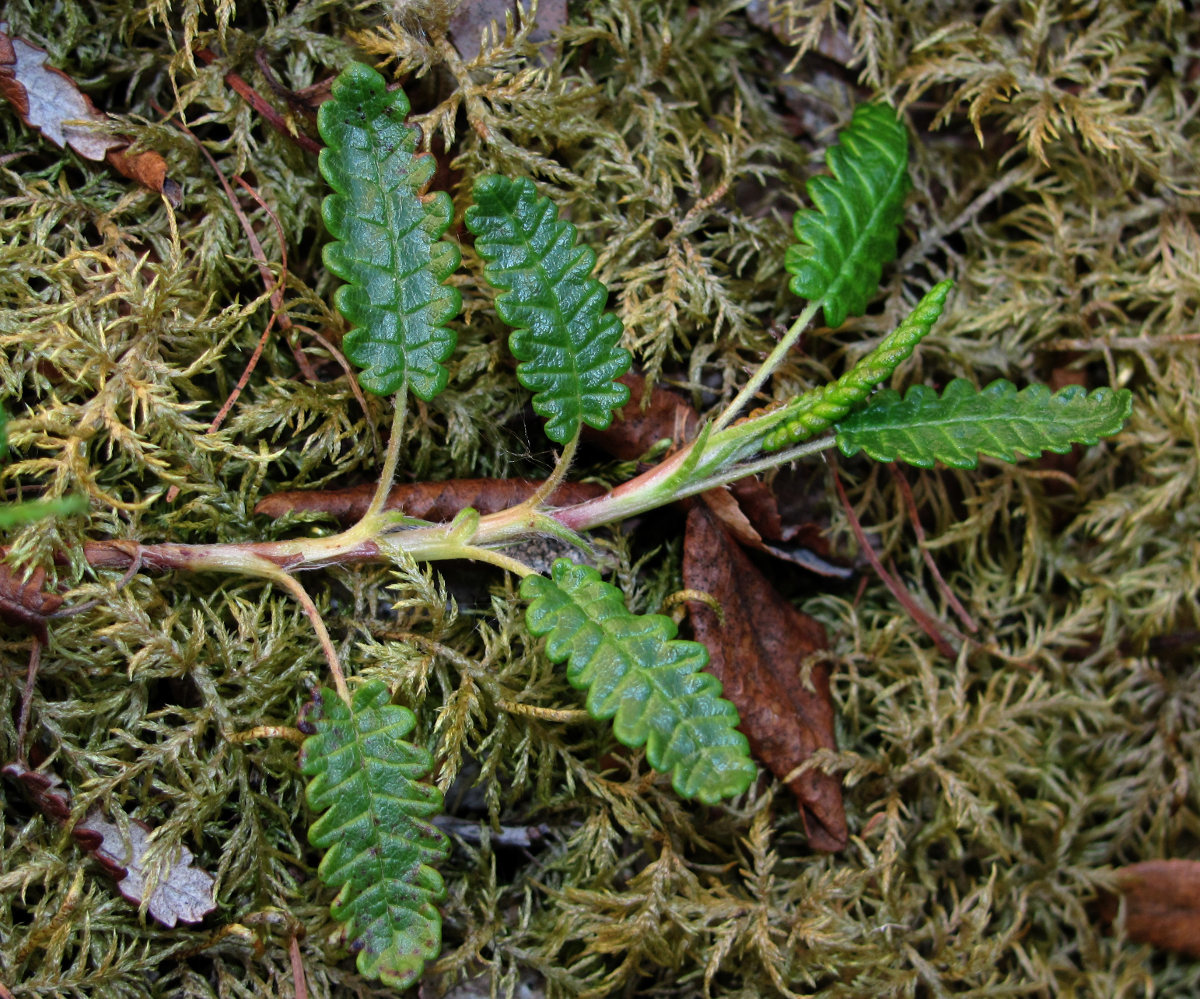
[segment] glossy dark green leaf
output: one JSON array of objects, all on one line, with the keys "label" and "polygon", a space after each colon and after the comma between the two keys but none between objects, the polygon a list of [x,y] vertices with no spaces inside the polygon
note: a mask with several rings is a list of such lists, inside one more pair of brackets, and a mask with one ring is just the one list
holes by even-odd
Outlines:
[{"label": "glossy dark green leaf", "polygon": [[452,202],[446,193],[424,194],[436,168],[432,156],[418,155],[419,129],[404,122],[410,106],[402,90],[388,91],[382,76],[368,66],[353,63],[334,81],[331,99],[320,106],[317,125],[327,146],[320,154],[320,170],[335,193],[324,199],[324,223],[335,240],[324,247],[325,266],[348,283],[337,290],[333,302],[352,327],[342,345],[348,360],[365,369],[358,378],[363,387],[377,394],[391,394],[405,384],[419,397],[428,401],[445,387],[449,375],[444,363],[453,352],[457,336],[445,326],[457,314],[462,303],[458,291],[442,284],[458,266],[461,257],[456,245],[440,241],[453,216]]},{"label": "glossy dark green leaf", "polygon": [[309,842],[326,850],[317,872],[324,883],[340,889],[330,912],[341,923],[361,973],[402,989],[420,977],[425,961],[438,955],[441,939],[441,917],[433,903],[444,898],[443,879],[433,865],[448,855],[447,837],[426,819],[441,812],[443,798],[437,789],[420,781],[431,768],[430,753],[404,740],[414,725],[414,715],[406,708],[389,704],[389,692],[385,684],[373,680],[356,689],[349,707],[332,690],[321,690],[315,734],[305,740],[301,760],[302,772],[312,777],[306,792],[310,808],[322,813],[309,830]]},{"label": "glossy dark green leaf", "polygon": [[522,581],[521,596],[531,601],[525,618],[532,634],[547,636],[546,651],[552,662],[568,662],[567,678],[574,686],[587,691],[586,708],[595,719],[612,719],[616,739],[630,747],[644,746],[651,767],[671,774],[673,786],[679,795],[710,803],[744,792],[756,774],[746,737],[734,727],[739,723],[736,708],[721,696],[721,681],[703,670],[709,654],[701,643],[676,639],[675,622],[663,615],[635,615],[627,609],[621,591],[603,581],[596,570],[561,558],[552,567],[552,578],[531,575]]},{"label": "glossy dark green leaf", "polygon": [[956,468],[975,468],[980,454],[1013,462],[1020,456],[1037,457],[1044,451],[1066,453],[1074,443],[1093,444],[1120,431],[1132,412],[1131,392],[1103,387],[1089,393],[1080,386],[1069,386],[1052,394],[1047,386],[1034,384],[1020,391],[1010,382],[999,379],[980,391],[964,379],[953,380],[941,395],[927,386],[914,386],[902,397],[892,389],[879,393],[866,408],[852,415],[837,426],[837,443],[847,457],[861,450],[879,461],[901,461],[921,467],[932,467],[937,461]]},{"label": "glossy dark green leaf", "polygon": [[562,444],[571,439],[583,423],[600,430],[610,426],[613,411],[628,402],[629,390],[616,380],[630,368],[631,354],[619,345],[622,329],[618,318],[604,311],[608,290],[590,275],[596,260],[591,249],[577,245],[577,231],[571,223],[560,220],[551,200],[538,196],[531,180],[488,175],[475,181],[473,206],[466,212],[466,225],[476,236],[476,250],[488,262],[483,274],[490,284],[504,292],[497,297],[497,311],[503,321],[516,328],[510,339],[510,348],[519,361],[516,372],[521,384],[534,393],[533,409],[547,419],[546,435]]}]

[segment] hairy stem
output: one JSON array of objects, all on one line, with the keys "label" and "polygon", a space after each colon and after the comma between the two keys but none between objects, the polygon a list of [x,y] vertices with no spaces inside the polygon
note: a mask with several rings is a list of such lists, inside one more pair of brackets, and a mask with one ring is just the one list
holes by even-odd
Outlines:
[{"label": "hairy stem", "polygon": [[782,360],[799,338],[814,316],[824,303],[824,297],[807,304],[802,312],[747,383],[716,420],[712,427],[714,433],[723,429],[733,421],[741,410],[751,401],[762,385],[778,367]]},{"label": "hairy stem", "polygon": [[[199,545],[162,544],[146,545],[126,541],[92,542],[85,545],[85,558],[95,568],[127,569],[138,562],[150,571],[222,571],[274,579],[291,589],[295,582],[289,574],[338,564],[404,560],[437,561],[463,558],[485,561],[525,577],[533,570],[497,549],[540,535],[554,535],[586,549],[587,543],[578,533],[616,522],[829,448],[834,440],[827,436],[764,457],[759,454],[762,440],[779,425],[785,411],[775,410],[744,420],[717,433],[703,431],[695,440],[651,469],[602,496],[568,507],[550,508],[527,501],[509,509],[485,516],[460,514],[452,523],[414,527],[398,526],[403,517],[380,510],[369,512],[346,531],[326,537],[293,539],[289,541]],[[568,443],[555,474],[565,470],[574,449]],[[386,496],[386,476],[375,494]]]},{"label": "hairy stem", "polygon": [[549,496],[551,496],[562,482],[573,460],[579,441],[582,424],[565,446],[558,458],[555,466],[551,474],[525,502],[524,505],[534,508],[541,506]]},{"label": "hairy stem", "polygon": [[401,445],[407,398],[407,380],[395,395],[393,421],[384,462],[376,490],[367,509],[362,518],[363,521],[369,521],[382,511],[389,495],[394,478]]},{"label": "hairy stem", "polygon": [[351,702],[350,694],[337,652],[318,609],[310,596],[300,582],[283,570],[275,569],[271,571],[262,573],[264,577],[288,590],[301,606],[313,627],[333,678],[335,688],[339,696],[348,706]]}]

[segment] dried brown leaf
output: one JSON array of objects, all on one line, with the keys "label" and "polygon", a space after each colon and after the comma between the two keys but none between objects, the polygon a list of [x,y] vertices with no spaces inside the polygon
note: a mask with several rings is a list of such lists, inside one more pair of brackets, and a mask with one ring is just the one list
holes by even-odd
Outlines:
[{"label": "dried brown leaf", "polygon": [[583,439],[596,444],[609,454],[621,460],[634,460],[645,454],[661,440],[668,439],[677,443],[690,438],[694,434],[699,417],[687,401],[675,393],[656,385],[645,400],[646,384],[641,375],[631,372],[617,380],[630,389],[630,401],[616,413],[608,430],[600,431],[584,426]]},{"label": "dried brown leaf", "polygon": [[[511,0],[463,0],[456,7],[449,21],[447,34],[462,58],[469,63],[480,55],[484,31],[495,31],[502,38],[507,20],[517,25],[528,12],[528,5],[523,6]],[[567,20],[567,0],[539,0],[536,12],[536,23],[528,34],[531,41],[540,44],[548,41],[553,33],[565,25]]]},{"label": "dried brown leaf", "polygon": [[[827,645],[822,625],[793,608],[769,583],[705,507],[695,506],[688,515],[683,564],[684,586],[713,595],[726,613],[723,626],[714,610],[701,602],[688,602],[695,637],[710,649],[709,670],[721,680],[725,696],[737,707],[753,752],[778,776],[785,779],[820,749],[836,749],[828,665],[805,661]],[[839,779],[812,768],[787,782],[799,802],[811,846],[831,852],[847,845],[847,830]]]},{"label": "dried brown leaf", "polygon": [[104,125],[108,120],[67,74],[46,63],[47,51],[20,39],[0,32],[0,92],[14,107],[26,125],[36,129],[58,147],[68,146],[81,156],[96,161],[107,160],[118,172],[165,196],[177,207],[182,201],[182,188],[166,176],[166,163],[158,153],[151,151],[129,154],[125,152],[130,143],[128,138],[106,133],[87,124]]},{"label": "dried brown leaf", "polygon": [[[1184,953],[1200,959],[1200,861],[1171,859],[1148,861],[1127,866],[1117,871],[1123,901],[1125,934],[1131,940]],[[1111,920],[1116,914],[1116,899],[1109,896],[1102,905],[1102,915]]]},{"label": "dried brown leaf", "polygon": [[701,494],[700,498],[729,534],[740,543],[758,549],[764,549],[763,539],[728,488],[720,487]]},{"label": "dried brown leaf", "polygon": [[12,103],[27,126],[34,128],[59,147],[68,145],[83,157],[97,161],[103,160],[110,149],[128,144],[123,140],[89,127],[81,122],[106,123],[106,118],[96,110],[90,99],[78,89],[70,77],[57,68],[46,65],[46,51],[23,40],[0,34],[0,92]]},{"label": "dried brown leaf", "polygon": [[18,783],[26,795],[38,810],[58,825],[67,821],[70,815],[71,805],[70,797],[57,774],[30,769],[21,762],[13,762],[0,768],[0,774]]},{"label": "dried brown leaf", "polygon": [[167,164],[161,155],[153,151],[144,151],[131,154],[123,147],[109,150],[105,158],[117,172],[149,189],[165,196],[172,206],[177,208],[182,204],[183,192],[180,184],[167,176]]},{"label": "dried brown leaf", "polygon": [[0,618],[11,624],[22,626],[30,630],[45,644],[47,640],[45,620],[61,606],[63,599],[60,595],[44,590],[45,572],[39,567],[26,579],[8,565],[0,563]]},{"label": "dried brown leaf", "polygon": [[[478,478],[393,486],[385,504],[386,510],[401,510],[408,516],[433,522],[448,522],[463,508],[472,507],[482,514],[497,512],[518,504],[532,495],[542,483],[535,480]],[[373,482],[337,490],[319,490],[280,492],[263,498],[255,507],[255,512],[274,518],[293,512],[321,512],[330,514],[343,522],[354,522],[366,512],[375,489]],[[595,483],[564,483],[549,496],[550,506],[568,506],[599,496],[607,490]]]}]

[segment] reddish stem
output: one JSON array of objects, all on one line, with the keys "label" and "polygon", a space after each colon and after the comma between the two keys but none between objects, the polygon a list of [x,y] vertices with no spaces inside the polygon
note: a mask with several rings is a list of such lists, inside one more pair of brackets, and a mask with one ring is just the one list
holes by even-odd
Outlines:
[{"label": "reddish stem", "polygon": [[871,546],[849,500],[836,469],[831,460],[831,469],[835,486],[853,532],[860,545],[860,549],[877,574],[900,604],[905,608],[913,619],[933,641],[939,652],[951,660],[957,656],[957,651],[942,633],[943,625],[919,605],[915,599],[892,574],[888,572]]},{"label": "reddish stem", "polygon": [[[321,144],[301,133],[294,133],[288,126],[287,122],[249,83],[236,73],[229,71],[224,74],[225,81],[275,130],[308,152],[319,153],[322,148]],[[217,60],[216,54],[207,48],[194,49],[194,55],[208,66]]]}]

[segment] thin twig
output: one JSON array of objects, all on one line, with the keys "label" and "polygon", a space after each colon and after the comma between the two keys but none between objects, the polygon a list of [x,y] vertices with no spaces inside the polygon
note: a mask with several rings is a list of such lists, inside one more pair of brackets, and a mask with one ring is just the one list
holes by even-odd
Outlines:
[{"label": "thin twig", "polygon": [[289,955],[292,973],[295,999],[308,999],[308,995],[301,954],[297,937],[294,933],[290,938],[289,945]]},{"label": "thin twig", "polygon": [[20,703],[17,732],[17,750],[16,759],[19,764],[25,764],[25,740],[36,678],[40,663],[42,643],[39,637],[35,633],[32,637],[32,643],[26,679]]},{"label": "thin twig", "polygon": [[[218,429],[246,386],[261,356],[279,313],[273,312],[268,321],[242,373],[234,387],[205,432],[211,434]],[[172,500],[175,496],[168,496],[168,501]],[[172,486],[174,490],[178,491],[178,486]]]},{"label": "thin twig", "polygon": [[321,346],[325,348],[339,365],[347,377],[348,383],[352,393],[362,409],[366,423],[372,438],[373,447],[378,451],[380,444],[377,431],[371,418],[367,402],[352,368],[342,352],[317,330],[302,324],[294,324],[294,329],[308,334]]},{"label": "thin twig", "polygon": [[945,597],[948,604],[969,632],[973,634],[978,631],[978,626],[946,582],[930,552],[926,547],[926,537],[910,486],[902,472],[894,466],[893,473],[907,507],[910,520],[917,538],[919,550],[937,585]]},{"label": "thin twig", "polygon": [[[231,70],[223,74],[226,83],[236,92],[275,130],[308,152],[317,153],[323,148],[321,144],[301,133],[293,133],[289,128],[286,120],[243,78]],[[216,54],[206,48],[195,49],[193,54],[208,66],[218,59]]]},{"label": "thin twig", "polygon": [[[286,252],[284,234],[277,218],[253,189],[239,177],[238,181],[264,209],[275,224],[281,251],[281,271],[277,281],[271,271],[261,244],[234,192],[214,158],[184,122],[175,121],[176,127],[191,138],[216,175],[246,235],[272,304],[272,312],[255,348],[236,385],[205,432],[211,434],[217,430],[245,387],[260,358],[273,327],[278,320],[282,328],[287,320],[282,295],[287,276]],[[287,338],[298,364],[308,380],[315,381],[315,373],[303,355]],[[166,502],[173,502],[180,492],[179,485],[172,485],[167,493]]]},{"label": "thin twig", "polygon": [[[239,175],[235,175],[234,179],[261,208],[274,225],[280,249],[280,279],[272,293],[271,300],[273,308],[278,315],[278,324],[288,343],[298,367],[306,380],[313,383],[318,380],[315,369],[302,349],[291,334],[294,327],[282,300],[282,289],[286,287],[288,271],[287,246],[284,231],[275,212],[269,207],[256,189],[249,184]],[[241,220],[261,275],[265,284],[269,284],[272,277],[261,242],[243,214]]]},{"label": "thin twig", "polygon": [[951,659],[956,658],[958,652],[943,634],[944,625],[922,608],[896,578],[887,571],[869,543],[861,524],[850,503],[837,471],[835,462],[831,460],[830,464],[834,482],[838,495],[862,552],[877,574],[900,604],[905,608],[913,619],[933,641],[939,652]]}]

